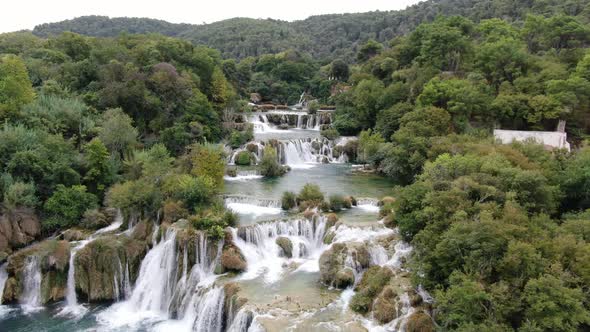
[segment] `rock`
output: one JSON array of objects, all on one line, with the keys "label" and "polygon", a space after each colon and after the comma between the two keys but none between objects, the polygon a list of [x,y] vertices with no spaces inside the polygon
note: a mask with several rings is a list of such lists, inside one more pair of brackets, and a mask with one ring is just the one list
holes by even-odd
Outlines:
[{"label": "rock", "polygon": [[32,209],[17,209],[0,216],[0,262],[4,261],[3,256],[4,258],[13,253],[16,249],[21,248],[31,243],[39,237],[41,230],[41,226],[38,218]]},{"label": "rock", "polygon": [[258,93],[251,93],[250,96],[250,101],[255,104],[257,104],[261,102],[262,100],[262,98],[260,94]]},{"label": "rock", "polygon": [[[373,266],[366,271],[365,272],[361,280],[357,285],[355,289],[356,293],[351,300],[350,307],[353,311],[363,314],[365,314],[372,310],[375,299],[382,292],[384,288],[389,282],[393,275],[393,273],[388,267]],[[381,314],[383,315],[383,319],[385,319],[390,315],[386,307]]]},{"label": "rock", "polygon": [[395,203],[396,199],[394,197],[386,196],[379,201],[378,205],[381,206],[387,205]]},{"label": "rock", "polygon": [[7,303],[13,303],[17,302],[21,294],[24,274],[23,271],[26,265],[27,257],[34,256],[38,258],[41,277],[41,285],[40,300],[41,304],[45,304],[55,302],[61,300],[65,297],[67,285],[67,275],[70,253],[70,246],[69,242],[50,239],[21,250],[15,253],[8,258],[7,268],[8,278],[6,283],[2,302]]},{"label": "rock", "polygon": [[348,243],[334,243],[331,248],[325,251],[321,256],[319,261],[320,269],[320,281],[327,285],[338,287],[335,282],[338,272],[346,268],[345,263],[348,256],[350,256],[360,270],[368,267],[370,262],[370,256],[365,244],[361,243],[350,242]]},{"label": "rock", "polygon": [[101,211],[97,209],[87,210],[84,214],[83,218],[80,225],[86,229],[90,229],[94,230],[99,229],[105,227],[109,225],[109,218]]},{"label": "rock", "polygon": [[312,220],[313,218],[316,214],[317,213],[310,209],[308,209],[304,211],[303,214],[304,217],[309,220]]},{"label": "rock", "polygon": [[243,255],[239,249],[235,246],[233,244],[229,244],[224,247],[221,257],[221,265],[227,270],[237,272],[241,272],[246,270],[247,264]]},{"label": "rock", "polygon": [[246,145],[246,149],[250,152],[256,155],[258,155],[259,149],[258,145],[253,143],[250,143]]},{"label": "rock", "polygon": [[351,268],[347,267],[338,271],[334,279],[334,287],[342,289],[344,289],[352,285],[354,285],[355,279],[354,271]]},{"label": "rock", "polygon": [[123,236],[108,235],[97,239],[93,241],[78,251],[74,260],[75,267],[75,273],[76,289],[80,297],[89,302],[93,302],[112,301],[117,300],[115,290],[115,276],[121,276],[122,270],[127,264],[129,268],[129,276],[132,283],[137,279],[141,262],[147,251],[148,246],[144,240],[140,240]]},{"label": "rock", "polygon": [[393,288],[387,285],[381,292],[375,301],[373,305],[373,312],[374,316],[380,323],[385,324],[389,322],[398,317],[398,311],[396,307],[396,301],[397,295]]},{"label": "rock", "polygon": [[326,228],[329,228],[333,226],[337,223],[339,219],[336,213],[330,213],[326,215]]},{"label": "rock", "polygon": [[86,233],[81,230],[77,229],[69,229],[65,231],[64,231],[62,235],[64,240],[69,242],[76,241],[80,241],[85,239],[89,236]]},{"label": "rock", "polygon": [[278,124],[278,129],[284,130],[288,130],[289,128],[289,124],[280,124],[279,126]]},{"label": "rock", "polygon": [[276,240],[276,244],[280,247],[284,256],[288,258],[292,258],[293,256],[293,244],[289,238],[285,237],[278,237]]},{"label": "rock", "polygon": [[422,311],[417,311],[411,315],[407,320],[405,330],[408,332],[433,332],[436,330],[432,319],[429,315]]},{"label": "rock", "polygon": [[145,220],[142,220],[135,225],[132,232],[131,237],[133,239],[145,242],[150,242],[150,244],[152,240],[151,237],[153,233],[153,223],[149,222]]}]

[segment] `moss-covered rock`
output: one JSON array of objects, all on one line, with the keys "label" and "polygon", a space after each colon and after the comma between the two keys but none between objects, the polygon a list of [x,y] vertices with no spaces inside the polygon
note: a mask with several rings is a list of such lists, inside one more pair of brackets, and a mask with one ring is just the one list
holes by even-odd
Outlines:
[{"label": "moss-covered rock", "polygon": [[320,269],[320,281],[325,284],[340,288],[347,283],[337,282],[336,281],[338,273],[342,276],[346,273],[345,270],[347,267],[345,263],[348,256],[354,261],[358,269],[363,269],[368,267],[370,262],[370,255],[364,243],[357,243],[354,242],[350,243],[334,243],[331,248],[325,251],[321,256],[319,261]]},{"label": "moss-covered rock", "polygon": [[280,247],[284,256],[288,258],[292,258],[293,256],[293,244],[291,240],[289,238],[285,237],[278,237],[276,240],[276,244]]},{"label": "moss-covered rock", "polygon": [[398,317],[398,312],[396,304],[398,295],[393,288],[389,286],[385,286],[376,299],[373,305],[373,314],[376,320],[383,324],[387,323]]},{"label": "moss-covered rock", "polygon": [[408,332],[432,332],[437,331],[431,317],[426,313],[422,311],[418,311],[410,315],[406,323],[405,330]]},{"label": "moss-covered rock", "polygon": [[240,272],[245,271],[247,267],[247,263],[244,257],[239,248],[232,244],[227,244],[229,245],[224,246],[221,257],[221,264],[224,269],[235,272]]},{"label": "moss-covered rock", "polygon": [[55,302],[61,300],[65,297],[67,284],[67,272],[69,263],[70,251],[70,247],[69,242],[51,239],[39,243],[15,253],[8,258],[7,272],[8,276],[3,296],[3,303],[13,303],[17,302],[23,290],[25,277],[24,273],[27,257],[34,256],[38,258],[41,277],[41,283],[40,300],[41,304],[45,304]]},{"label": "moss-covered rock", "polygon": [[350,303],[350,308],[354,311],[363,314],[371,311],[375,298],[381,293],[393,275],[393,273],[388,267],[373,266],[364,273],[360,283],[358,283],[355,289],[356,292]]},{"label": "moss-covered rock", "polygon": [[350,268],[349,267],[345,267],[337,272],[335,277],[334,280],[334,287],[342,289],[344,289],[350,286],[354,285],[355,279],[354,271]]},{"label": "moss-covered rock", "polygon": [[339,219],[337,214],[334,213],[330,213],[326,215],[326,228],[329,228],[333,226],[337,223]]},{"label": "moss-covered rock", "polygon": [[74,260],[75,270],[76,290],[80,297],[89,302],[97,302],[117,300],[117,290],[121,287],[115,283],[115,279],[121,280],[126,265],[129,269],[129,277],[132,282],[136,280],[139,273],[139,269],[143,258],[147,252],[148,247],[145,241],[123,236],[110,235],[96,239],[78,251]]}]

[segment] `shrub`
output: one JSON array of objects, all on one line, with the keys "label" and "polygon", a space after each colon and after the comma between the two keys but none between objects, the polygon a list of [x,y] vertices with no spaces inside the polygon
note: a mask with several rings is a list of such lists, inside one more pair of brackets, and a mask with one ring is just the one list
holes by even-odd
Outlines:
[{"label": "shrub", "polygon": [[271,146],[265,147],[263,156],[261,161],[259,165],[260,174],[266,177],[270,177],[270,178],[282,176],[286,173],[287,169],[280,165],[278,161],[276,150]]},{"label": "shrub", "polygon": [[321,135],[326,138],[330,140],[334,140],[336,139],[340,136],[339,132],[335,129],[334,128],[331,128],[327,129],[321,130]]},{"label": "shrub", "polygon": [[389,281],[393,274],[393,273],[389,268],[385,268],[378,266],[371,267],[364,273],[360,283],[356,287],[356,293],[353,297],[350,303],[350,308],[354,311],[363,314],[368,312],[371,310],[372,304],[375,298]]},{"label": "shrub", "polygon": [[350,140],[344,145],[343,152],[344,153],[348,156],[350,162],[354,162],[358,159],[357,158],[358,140]]},{"label": "shrub", "polygon": [[7,208],[11,210],[18,207],[28,207],[33,208],[38,205],[38,200],[35,194],[35,186],[31,183],[15,182],[8,187],[4,196],[4,204]]},{"label": "shrub", "polygon": [[45,226],[50,229],[57,228],[64,228],[72,226],[80,222],[84,213],[88,209],[93,209],[98,208],[97,197],[86,190],[86,186],[78,185],[70,187],[66,187],[62,185],[58,185],[56,190],[50,198],[45,203],[44,208],[49,217]]},{"label": "shrub", "polygon": [[240,131],[234,130],[231,134],[229,139],[229,143],[232,148],[238,148],[243,145],[250,141],[254,139],[253,125],[247,125],[244,131]]},{"label": "shrub", "polygon": [[287,191],[283,193],[281,200],[281,206],[283,210],[290,210],[297,206],[297,196],[294,192]]},{"label": "shrub", "polygon": [[347,206],[347,202],[343,196],[336,194],[329,196],[329,201],[330,209],[335,212],[339,212],[340,211]]},{"label": "shrub", "polygon": [[230,176],[231,177],[237,177],[237,169],[235,168],[228,168],[226,171],[226,175]]},{"label": "shrub", "polygon": [[315,101],[311,101],[308,105],[308,113],[311,114],[315,114],[320,109],[320,105],[318,101],[314,100]]},{"label": "shrub", "polygon": [[321,188],[317,185],[308,183],[304,185],[304,186],[301,190],[297,198],[298,203],[299,202],[315,202],[319,204],[324,201],[324,196],[320,189]]},{"label": "shrub", "polygon": [[246,151],[239,151],[234,161],[236,165],[247,166],[251,165],[252,161],[252,156],[250,152]]}]

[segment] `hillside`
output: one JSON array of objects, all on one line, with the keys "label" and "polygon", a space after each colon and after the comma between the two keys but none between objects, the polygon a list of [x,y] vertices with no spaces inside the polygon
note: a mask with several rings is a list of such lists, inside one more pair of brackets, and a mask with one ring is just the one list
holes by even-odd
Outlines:
[{"label": "hillside", "polygon": [[494,17],[502,18],[512,21],[519,21],[529,13],[540,14],[548,16],[562,13],[583,18],[587,21],[590,16],[590,0],[554,1],[500,0],[428,0],[399,11],[380,11],[364,13],[323,15],[313,16],[303,20],[290,22],[268,19],[235,18],[204,25],[174,24],[159,20],[143,18],[111,18],[100,16],[86,16],[60,22],[44,24],[35,27],[32,33],[43,37],[65,31],[70,31],[85,35],[105,37],[115,36],[122,32],[135,33],[160,33],[164,35],[181,37],[198,44],[203,44],[220,50],[225,58],[241,58],[269,53],[276,53],[291,48],[307,52],[319,59],[330,59],[341,57],[350,60],[358,47],[371,38],[381,42],[388,41],[394,37],[408,33],[421,23],[433,21],[438,15],[461,15],[477,22],[482,19]]}]

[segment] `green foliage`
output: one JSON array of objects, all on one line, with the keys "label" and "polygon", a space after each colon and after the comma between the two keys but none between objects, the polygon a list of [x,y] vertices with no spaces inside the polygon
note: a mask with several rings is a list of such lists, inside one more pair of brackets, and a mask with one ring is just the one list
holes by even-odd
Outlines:
[{"label": "green foliage", "polygon": [[110,164],[109,155],[108,151],[106,147],[99,138],[94,138],[84,146],[86,172],[84,178],[84,182],[88,185],[89,191],[96,194],[100,197],[104,191],[110,184],[114,182],[114,177],[113,170]]},{"label": "green foliage", "polygon": [[58,185],[54,193],[44,204],[44,210],[48,217],[44,222],[43,226],[49,230],[70,227],[76,225],[80,222],[85,211],[91,209],[98,207],[98,201],[96,196],[86,191],[86,187],[82,185],[67,187],[62,185]]},{"label": "green foliage", "polygon": [[225,165],[226,163],[223,150],[220,146],[207,144],[203,145],[199,144],[194,146],[190,154],[192,165],[191,174],[197,177],[211,179],[217,188],[223,188],[223,177],[225,173]]},{"label": "green foliage", "polygon": [[380,133],[372,133],[371,129],[360,133],[358,142],[357,161],[364,162],[368,162],[377,152],[380,146],[380,144],[384,142],[384,140]]},{"label": "green foliage", "polygon": [[336,195],[331,195],[329,198],[330,209],[335,212],[339,212],[344,208],[345,208],[346,203],[344,198],[342,195],[334,194]]},{"label": "green foliage", "polygon": [[297,205],[297,196],[294,192],[287,191],[282,194],[281,201],[281,208],[284,210],[290,210],[296,207]]},{"label": "green foliage", "polygon": [[229,143],[231,147],[235,149],[238,148],[254,139],[253,127],[250,125],[248,125],[245,131],[240,131],[234,130],[231,134],[229,139]]},{"label": "green foliage", "polygon": [[374,300],[377,296],[388,283],[391,278],[393,273],[390,269],[377,266],[372,266],[364,273],[360,283],[355,287],[356,292],[350,303],[350,307],[353,311],[363,314],[371,311]]},{"label": "green foliage", "polygon": [[0,120],[8,118],[15,118],[20,110],[22,106],[32,101],[35,95],[24,63],[22,59],[13,55],[0,56]]},{"label": "green foliage", "polygon": [[310,202],[319,204],[324,201],[324,195],[321,191],[320,187],[317,185],[309,183],[306,183],[302,188],[299,193],[297,197],[297,202]]},{"label": "green foliage", "polygon": [[131,118],[120,109],[110,109],[105,112],[102,117],[102,125],[99,132],[99,138],[110,151],[112,153],[122,154],[129,151],[137,143],[137,130],[133,127]]},{"label": "green foliage", "polygon": [[333,128],[331,128],[327,129],[321,130],[320,135],[330,140],[334,140],[336,139],[340,136],[339,132],[335,129]]},{"label": "green foliage", "polygon": [[4,205],[7,209],[12,210],[21,207],[35,208],[39,204],[38,199],[35,195],[35,185],[31,183],[16,182],[9,185],[5,191],[3,195],[4,199]]},{"label": "green foliage", "polygon": [[248,166],[252,164],[252,160],[253,158],[251,152],[247,151],[239,151],[235,159],[235,164],[238,165],[244,166]]},{"label": "green foliage", "polygon": [[269,145],[265,147],[263,152],[263,156],[258,166],[261,175],[265,177],[272,178],[278,177],[284,175],[286,172],[285,168],[279,163],[277,153],[274,147]]}]

